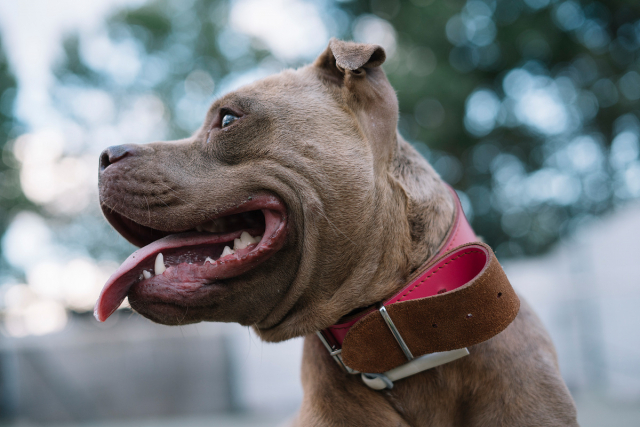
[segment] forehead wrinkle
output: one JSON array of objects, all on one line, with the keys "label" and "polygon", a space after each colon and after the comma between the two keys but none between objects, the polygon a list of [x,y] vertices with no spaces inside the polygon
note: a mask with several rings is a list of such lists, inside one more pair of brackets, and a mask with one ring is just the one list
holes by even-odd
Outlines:
[{"label": "forehead wrinkle", "polygon": [[300,98],[303,93],[311,92],[311,97],[307,97],[306,101],[325,103],[328,99],[321,100],[317,99],[320,92],[325,99],[326,89],[317,78],[308,74],[304,68],[298,70],[286,69],[281,72],[243,86],[229,93],[214,101],[209,111],[213,111],[225,105],[236,106],[248,112],[257,108],[269,108],[278,107],[285,108],[294,105],[301,105]]},{"label": "forehead wrinkle", "polygon": [[211,105],[208,112],[210,114],[214,112],[218,109],[225,107],[234,108],[234,107],[239,108],[243,111],[248,108],[251,104],[250,100],[246,99],[247,97],[242,96],[238,91],[233,91],[215,100]]}]

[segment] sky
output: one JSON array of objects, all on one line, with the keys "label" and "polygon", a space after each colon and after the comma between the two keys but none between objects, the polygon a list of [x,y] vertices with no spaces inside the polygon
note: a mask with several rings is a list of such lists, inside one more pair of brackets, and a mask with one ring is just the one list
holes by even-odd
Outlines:
[{"label": "sky", "polygon": [[75,31],[86,32],[101,24],[105,16],[116,7],[141,5],[145,0],[94,0],[88,1],[66,0],[21,0],[0,2],[0,32],[4,49],[18,81],[19,93],[16,108],[16,114],[29,127],[35,130],[45,128],[55,122],[57,115],[49,97],[48,90],[53,83],[53,77],[50,66],[62,55],[61,42],[65,34]]}]

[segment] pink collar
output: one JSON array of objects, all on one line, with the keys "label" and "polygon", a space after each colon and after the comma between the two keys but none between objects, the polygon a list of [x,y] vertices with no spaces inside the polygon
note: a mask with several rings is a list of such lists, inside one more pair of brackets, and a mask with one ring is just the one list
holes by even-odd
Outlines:
[{"label": "pink collar", "polygon": [[[428,265],[452,249],[464,244],[479,241],[465,216],[461,206],[460,201],[455,191],[449,186],[447,186],[452,193],[456,206],[454,222],[452,227],[449,232],[447,237],[437,253],[428,260],[424,265]],[[384,307],[399,302],[423,298],[435,295],[441,292],[440,286],[438,282],[429,282],[431,285],[421,285],[426,277],[433,274],[438,267],[438,264],[434,264],[417,277],[410,280],[409,284],[389,299],[383,302]],[[342,344],[347,334],[353,325],[365,316],[378,308],[372,308],[361,313],[354,318],[342,323],[333,325],[320,332],[326,343],[330,352],[333,353],[342,348]]]}]

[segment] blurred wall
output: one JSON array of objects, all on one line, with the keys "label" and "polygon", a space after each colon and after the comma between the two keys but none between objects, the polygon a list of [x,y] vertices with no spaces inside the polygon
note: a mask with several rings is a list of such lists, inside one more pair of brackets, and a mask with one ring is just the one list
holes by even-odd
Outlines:
[{"label": "blurred wall", "polygon": [[0,355],[2,374],[2,415],[5,420],[22,420],[41,423],[88,421],[131,418],[213,414],[237,409],[234,391],[232,362],[226,332],[215,324],[202,325],[197,328],[169,328],[158,325],[131,313],[119,312],[104,325],[98,325],[91,316],[75,316],[62,332],[35,339],[4,338],[0,344]]},{"label": "blurred wall", "polygon": [[640,399],[640,309],[640,267],[638,245],[640,238],[640,204],[634,203],[601,218],[589,221],[581,226],[572,238],[564,241],[542,257],[505,262],[504,266],[512,284],[533,306],[549,331],[557,349],[562,373],[569,387],[576,393],[589,391],[606,394],[609,398],[633,401]]}]

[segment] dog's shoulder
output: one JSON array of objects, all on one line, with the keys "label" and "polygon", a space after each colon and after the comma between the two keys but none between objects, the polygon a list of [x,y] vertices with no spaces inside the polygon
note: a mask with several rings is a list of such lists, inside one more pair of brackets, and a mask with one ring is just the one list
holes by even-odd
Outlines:
[{"label": "dog's shoulder", "polygon": [[540,320],[526,301],[521,298],[521,306],[520,311],[514,322],[501,333],[490,340],[472,348],[469,361],[474,365],[469,373],[469,386],[477,388],[477,393],[468,400],[469,414],[473,414],[468,425],[569,426],[577,426],[575,405],[560,373],[556,353],[551,339]]}]

